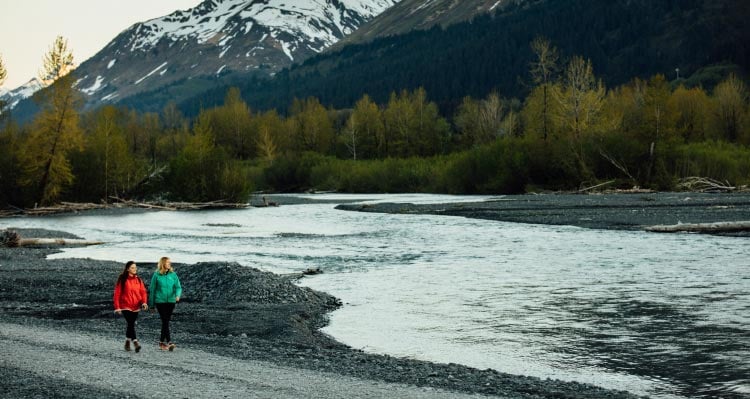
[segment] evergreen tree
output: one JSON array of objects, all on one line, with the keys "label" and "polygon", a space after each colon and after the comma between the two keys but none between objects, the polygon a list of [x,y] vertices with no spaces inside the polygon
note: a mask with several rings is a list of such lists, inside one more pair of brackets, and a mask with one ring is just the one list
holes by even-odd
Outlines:
[{"label": "evergreen tree", "polygon": [[41,204],[50,204],[57,200],[64,189],[72,183],[74,178],[68,157],[72,150],[81,148],[83,142],[81,129],[78,124],[81,100],[78,93],[73,87],[74,81],[72,76],[68,73],[73,64],[73,55],[69,52],[66,39],[59,36],[44,58],[44,68],[40,75],[44,82],[54,82],[39,94],[41,110],[34,121],[33,130],[25,142],[22,154],[22,162],[24,166],[24,174],[21,184],[36,191],[35,200]]}]

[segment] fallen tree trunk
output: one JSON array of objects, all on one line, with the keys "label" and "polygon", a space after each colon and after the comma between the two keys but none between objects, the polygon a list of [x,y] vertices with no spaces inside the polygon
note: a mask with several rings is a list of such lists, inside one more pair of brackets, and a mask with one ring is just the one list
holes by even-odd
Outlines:
[{"label": "fallen tree trunk", "polygon": [[1,244],[7,247],[17,247],[35,245],[97,245],[102,244],[105,242],[95,241],[91,241],[79,239],[49,238],[22,238],[20,234],[13,230],[5,230],[0,237],[0,244]]},{"label": "fallen tree trunk", "polygon": [[646,231],[653,232],[669,233],[678,232],[718,233],[729,232],[737,232],[750,231],[750,221],[737,221],[735,222],[725,222],[705,223],[687,224],[665,225],[659,225],[649,226],[645,228]]},{"label": "fallen tree trunk", "polygon": [[98,241],[92,241],[77,239],[49,238],[22,238],[19,243],[19,246],[36,245],[97,245],[104,244],[104,242]]}]

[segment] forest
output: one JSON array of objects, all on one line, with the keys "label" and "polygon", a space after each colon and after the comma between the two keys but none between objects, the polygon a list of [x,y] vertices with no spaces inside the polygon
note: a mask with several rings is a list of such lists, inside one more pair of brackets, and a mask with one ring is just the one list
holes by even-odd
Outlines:
[{"label": "forest", "polygon": [[426,192],[464,194],[502,194],[536,192],[542,190],[576,190],[609,181],[611,188],[681,189],[682,178],[707,177],[736,188],[750,182],[750,112],[746,81],[732,73],[709,90],[658,74],[608,88],[597,75],[594,62],[578,55],[564,59],[551,41],[539,36],[527,44],[532,55],[528,96],[520,99],[493,92],[480,98],[464,96],[451,114],[444,114],[423,88],[392,91],[385,102],[376,102],[366,94],[348,107],[325,107],[317,97],[294,99],[286,111],[251,109],[238,88],[229,88],[221,105],[203,109],[194,117],[186,117],[173,102],[158,112],[140,112],[125,107],[108,105],[83,113],[80,95],[73,86],[74,77],[65,70],[70,55],[66,40],[59,36],[45,61],[46,78],[56,83],[35,97],[41,110],[30,123],[19,125],[6,110],[0,116],[0,207],[31,207],[64,201],[105,202],[116,198],[193,201],[223,200],[243,203],[254,192],[297,192],[307,190],[329,190],[358,193]]},{"label": "forest", "polygon": [[731,0],[619,0],[606,2],[589,0],[556,0],[552,1],[530,1],[490,14],[477,15],[473,20],[444,27],[412,31],[401,35],[379,38],[371,42],[335,47],[288,69],[281,70],[270,79],[257,76],[222,76],[210,89],[207,81],[198,95],[185,96],[184,85],[200,86],[192,79],[124,100],[121,104],[142,111],[159,112],[168,99],[174,99],[182,112],[193,118],[203,108],[221,105],[229,87],[239,88],[245,101],[255,109],[274,109],[286,114],[295,98],[317,97],[323,105],[339,108],[350,107],[365,94],[379,104],[388,103],[391,92],[424,88],[444,115],[453,115],[464,95],[482,99],[494,91],[510,98],[526,98],[531,89],[528,65],[533,56],[529,43],[537,36],[545,36],[560,49],[561,63],[576,55],[589,59],[596,66],[597,74],[608,87],[616,87],[636,78],[646,79],[661,73],[671,81],[678,79],[687,87],[700,85],[709,91],[731,71],[740,75],[750,69],[750,30],[745,28],[750,15],[750,3]]}]

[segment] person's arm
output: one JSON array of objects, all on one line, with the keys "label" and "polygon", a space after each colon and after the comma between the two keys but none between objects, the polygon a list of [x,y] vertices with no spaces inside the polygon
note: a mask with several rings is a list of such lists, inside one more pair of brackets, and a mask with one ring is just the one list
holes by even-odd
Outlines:
[{"label": "person's arm", "polygon": [[176,297],[176,301],[179,302],[180,298],[182,295],[182,289],[180,281],[176,273],[175,275],[175,279]]},{"label": "person's arm", "polygon": [[139,278],[140,286],[140,294],[141,298],[140,300],[141,304],[141,308],[144,310],[148,310],[148,295],[143,280]]},{"label": "person's arm", "polygon": [[119,301],[121,294],[121,286],[118,281],[117,283],[116,281],[113,297],[113,301],[114,305],[115,313],[120,313],[120,299]]},{"label": "person's arm", "polygon": [[149,286],[148,295],[148,306],[149,308],[153,308],[154,304],[154,302],[153,304],[155,292],[157,281],[157,274],[159,274],[155,272],[152,276],[151,282]]}]

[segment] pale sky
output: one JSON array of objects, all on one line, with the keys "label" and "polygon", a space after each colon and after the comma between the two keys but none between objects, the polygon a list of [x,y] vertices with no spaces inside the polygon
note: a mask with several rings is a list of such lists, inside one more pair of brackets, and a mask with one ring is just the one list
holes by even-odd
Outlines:
[{"label": "pale sky", "polygon": [[118,34],[136,23],[163,16],[177,10],[185,10],[200,4],[202,0],[0,0],[0,55],[9,75],[2,87],[12,90],[37,76],[42,64],[42,60],[57,36],[61,35],[67,39],[69,48],[73,51],[75,64],[79,64],[91,57],[105,46]]}]

